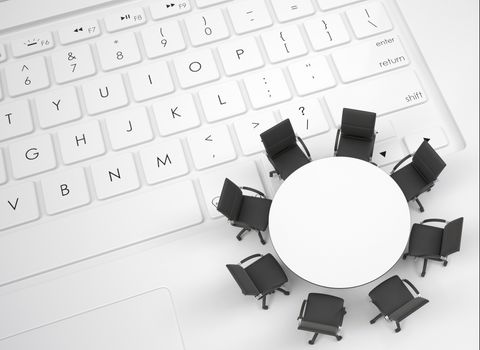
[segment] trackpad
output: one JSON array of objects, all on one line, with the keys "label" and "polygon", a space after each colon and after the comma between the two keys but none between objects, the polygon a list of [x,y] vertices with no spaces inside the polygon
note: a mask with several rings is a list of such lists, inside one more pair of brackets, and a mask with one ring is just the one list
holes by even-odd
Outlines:
[{"label": "trackpad", "polygon": [[4,340],[0,342],[0,349],[18,350],[22,349],[77,350],[103,350],[107,349],[124,350],[130,349],[180,350],[184,349],[170,293],[167,288],[161,288],[123,300],[58,321]]}]

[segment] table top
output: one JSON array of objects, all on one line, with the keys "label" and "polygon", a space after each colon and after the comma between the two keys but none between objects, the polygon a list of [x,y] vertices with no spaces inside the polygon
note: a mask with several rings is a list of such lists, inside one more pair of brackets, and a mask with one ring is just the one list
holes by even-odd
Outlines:
[{"label": "table top", "polygon": [[312,162],[304,166],[288,177],[276,193],[270,210],[269,223],[271,241],[277,253],[286,266],[301,278],[320,286],[331,288],[351,288],[371,282],[384,274],[393,267],[403,253],[408,241],[410,230],[410,216],[408,204],[401,190],[386,172],[367,162],[348,157],[333,157]]}]

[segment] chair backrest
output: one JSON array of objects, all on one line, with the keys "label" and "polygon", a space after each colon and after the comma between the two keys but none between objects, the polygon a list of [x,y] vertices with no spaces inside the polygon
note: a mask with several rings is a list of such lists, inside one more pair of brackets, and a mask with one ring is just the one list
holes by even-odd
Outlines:
[{"label": "chair backrest", "polygon": [[364,111],[352,109],[343,108],[341,128],[342,136],[346,136],[358,138],[362,138],[370,140],[375,136],[375,131],[376,114],[371,112]]},{"label": "chair backrest", "polygon": [[448,223],[445,227],[443,233],[441,247],[441,253],[440,251],[441,256],[447,256],[460,250],[461,240],[463,225],[463,217],[462,217]]},{"label": "chair backrest", "polygon": [[388,315],[407,303],[415,297],[412,294],[404,284],[398,275],[395,275],[386,280],[372,290],[369,294],[372,301],[380,310],[383,314]]},{"label": "chair backrest", "polygon": [[413,156],[412,163],[415,168],[429,184],[435,181],[443,170],[447,164],[443,160],[433,148],[428,141],[423,141]]},{"label": "chair backrest", "polygon": [[284,150],[292,146],[296,145],[296,137],[293,128],[289,119],[286,119],[269,129],[263,132],[260,136],[263,144],[268,155],[272,157]]},{"label": "chair backrest", "polygon": [[242,190],[237,186],[230,180],[227,177],[224,182],[224,183],[217,207],[217,210],[225,216],[230,220],[237,220],[240,212],[243,198]]},{"label": "chair backrest", "polygon": [[259,291],[247,273],[241,265],[228,264],[227,267],[233,277],[239,286],[241,290],[244,295],[253,295],[255,296],[261,293]]}]

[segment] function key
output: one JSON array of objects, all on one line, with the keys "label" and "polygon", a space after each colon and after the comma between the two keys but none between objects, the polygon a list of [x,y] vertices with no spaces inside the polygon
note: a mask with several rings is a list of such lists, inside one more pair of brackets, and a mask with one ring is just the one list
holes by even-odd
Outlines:
[{"label": "function key", "polygon": [[152,18],[156,20],[176,15],[186,12],[190,11],[191,8],[189,0],[160,0],[150,6],[150,10],[151,12]]},{"label": "function key", "polygon": [[76,42],[95,37],[101,34],[101,31],[97,21],[95,20],[85,20],[87,21],[78,22],[60,29],[59,32],[60,43],[64,45]]},{"label": "function key", "polygon": [[0,62],[2,62],[6,60],[7,58],[6,52],[4,47],[1,43],[0,45]]},{"label": "function key", "polygon": [[110,15],[105,18],[105,24],[107,31],[112,32],[118,31],[127,28],[139,25],[145,23],[146,19],[143,9],[139,7]]},{"label": "function key", "polygon": [[37,34],[32,34],[28,36],[12,41],[12,52],[15,57],[20,57],[24,56],[38,52],[48,50],[54,47],[54,43],[52,35],[49,31]]}]

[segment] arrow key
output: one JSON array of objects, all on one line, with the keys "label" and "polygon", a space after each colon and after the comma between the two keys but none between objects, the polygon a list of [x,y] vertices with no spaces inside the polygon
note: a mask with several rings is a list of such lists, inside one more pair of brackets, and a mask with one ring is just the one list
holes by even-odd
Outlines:
[{"label": "arrow key", "polygon": [[408,154],[402,141],[397,139],[393,139],[391,140],[376,144],[374,150],[373,158],[373,162],[379,165],[379,166],[383,166],[397,162]]},{"label": "arrow key", "polygon": [[441,127],[436,127],[424,130],[423,130],[414,134],[411,134],[405,137],[405,141],[410,152],[411,153],[415,152],[424,140],[429,142],[431,146],[435,149],[439,149],[448,145],[448,141],[446,135]]}]

